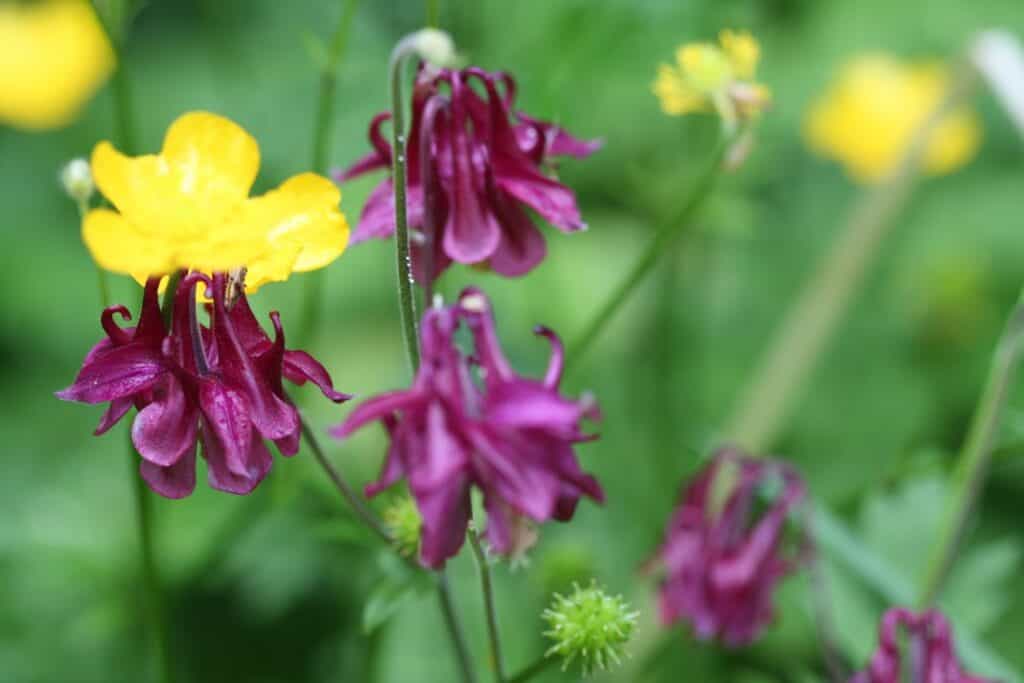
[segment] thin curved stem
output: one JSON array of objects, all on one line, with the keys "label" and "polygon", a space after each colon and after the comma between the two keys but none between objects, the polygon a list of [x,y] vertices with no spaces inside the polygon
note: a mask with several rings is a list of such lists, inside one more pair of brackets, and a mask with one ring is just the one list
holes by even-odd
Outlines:
[{"label": "thin curved stem", "polygon": [[[320,75],[316,114],[313,130],[312,155],[312,167],[315,172],[324,174],[328,172],[328,160],[334,117],[335,92],[337,81],[337,72],[344,55],[359,0],[344,0],[338,23],[332,37],[325,62]],[[298,339],[305,341],[313,334],[321,310],[326,277],[326,269],[320,269],[306,275],[304,287],[303,307]]]},{"label": "thin curved stem", "polygon": [[717,144],[707,169],[699,179],[678,214],[661,227],[645,250],[570,346],[566,355],[567,363],[578,364],[586,352],[639,284],[645,279],[662,255],[666,253],[675,241],[691,224],[695,215],[709,195],[721,173],[722,161],[729,145],[723,140]]},{"label": "thin curved stem", "polygon": [[393,168],[392,177],[395,215],[396,272],[402,332],[410,368],[415,373],[419,364],[419,356],[416,307],[413,295],[410,248],[407,218],[406,187],[406,168],[407,164],[405,124],[401,81],[405,59],[415,53],[415,33],[401,40],[392,52],[389,65],[391,93]]},{"label": "thin curved stem", "polygon": [[299,411],[302,434],[310,448],[315,458],[352,510],[370,530],[388,545],[392,546],[392,538],[386,526],[352,488],[327,457],[314,432],[303,414]]},{"label": "thin curved stem", "polygon": [[922,606],[928,606],[936,601],[950,572],[964,538],[968,522],[980,496],[988,470],[997,434],[1024,349],[1024,291],[1010,315],[993,357],[985,387],[978,402],[966,439],[962,448],[953,481],[954,489],[948,501],[939,540],[931,556],[925,577],[921,600]]},{"label": "thin curved stem", "polygon": [[505,683],[503,663],[492,580],[490,568],[486,555],[476,531],[471,529],[468,533],[470,543],[478,568],[485,609],[493,670],[496,683]]},{"label": "thin curved stem", "polygon": [[518,673],[509,678],[507,683],[525,683],[554,665],[557,661],[556,659],[544,656],[541,657],[525,668]]},{"label": "thin curved stem", "polygon": [[459,667],[463,683],[476,683],[476,677],[473,669],[472,660],[459,620],[455,611],[447,576],[442,571],[437,573],[437,584],[439,601],[441,606],[442,612]]},{"label": "thin curved stem", "polygon": [[894,218],[906,203],[917,181],[928,141],[945,116],[967,96],[974,81],[974,72],[963,66],[947,92],[914,133],[899,163],[881,184],[869,190],[855,206],[833,244],[798,295],[754,373],[725,429],[724,435],[753,453],[759,453],[771,446],[779,430],[789,416],[800,391],[859,289],[883,239],[894,225]]}]

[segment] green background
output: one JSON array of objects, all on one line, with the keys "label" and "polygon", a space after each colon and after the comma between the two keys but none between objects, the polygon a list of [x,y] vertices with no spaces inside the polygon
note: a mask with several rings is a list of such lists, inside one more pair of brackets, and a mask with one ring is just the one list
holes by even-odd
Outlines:
[{"label": "green background", "polygon": [[[629,667],[600,681],[824,681],[806,579],[789,580],[782,588],[778,618],[760,645],[739,653],[692,643],[681,628],[661,635],[652,610],[653,581],[639,571],[657,545],[681,483],[707,453],[775,326],[861,192],[834,164],[812,157],[799,135],[803,113],[844,59],[869,49],[925,58],[955,55],[978,29],[999,25],[1024,35],[1024,12],[1019,1],[615,0],[442,0],[441,23],[471,63],[516,74],[522,109],[607,143],[593,158],[563,163],[560,177],[575,190],[590,231],[567,237],[544,225],[550,256],[535,272],[516,281],[455,267],[440,285],[448,297],[473,282],[493,296],[504,346],[517,369],[541,374],[548,348],[529,331],[542,322],[571,340],[703,170],[717,129],[711,117],[671,118],[661,114],[649,89],[656,68],[681,42],[713,38],[721,27],[749,28],[763,42],[762,78],[775,93],[747,165],[725,178],[688,233],[618,316],[567,384],[568,392],[594,391],[605,412],[600,441],[579,448],[582,464],[601,479],[609,500],[603,508],[584,501],[571,525],[547,525],[526,569],[495,568],[507,669],[524,667],[546,649],[539,615],[552,592],[593,576],[643,611]],[[94,269],[80,240],[76,212],[55,183],[59,165],[112,135],[112,98],[108,86],[66,130],[33,135],[0,128],[1,290],[5,293],[0,329],[0,426],[4,447],[0,480],[0,681],[108,683],[157,680],[144,615],[125,428],[92,438],[101,409],[58,402],[51,393],[70,383],[85,352],[101,335]],[[941,515],[945,478],[961,442],[998,333],[1022,283],[1024,156],[1020,138],[989,95],[975,101],[986,131],[978,158],[956,174],[925,182],[909,201],[774,451],[798,463],[815,494],[848,522],[862,545],[909,577],[919,577]],[[172,657],[180,682],[454,682],[454,668],[433,594],[408,591],[392,605],[397,570],[377,545],[361,536],[307,452],[277,464],[258,492],[244,499],[210,491],[201,480],[192,498],[155,503],[157,558],[166,583]],[[208,109],[238,121],[260,141],[263,159],[257,192],[310,168],[318,66],[309,45],[327,39],[342,3],[260,0],[150,2],[129,31],[127,57],[140,149],[155,152],[168,123],[185,110]],[[1017,437],[1024,434],[1024,404],[1014,397],[982,509],[947,593],[946,605],[961,626],[1011,666],[1024,671],[1024,581],[1019,574],[1024,468]],[[376,242],[352,248],[328,269],[324,318],[307,347],[331,370],[339,389],[365,396],[408,382],[398,326],[391,243]],[[424,6],[411,0],[361,2],[338,82],[330,163],[337,168],[367,152],[366,125],[387,104],[386,65],[391,45],[423,23]],[[885,600],[827,557],[822,571],[841,650],[856,667],[866,661]],[[482,604],[468,551],[450,564],[456,598],[482,671],[486,664]],[[331,458],[359,484],[374,477],[386,444],[378,430],[368,428],[344,444],[329,442]],[[256,294],[257,310],[280,309],[287,330],[298,328],[304,275]],[[305,390],[300,397],[320,430],[341,421],[348,412]],[[376,177],[344,186],[342,207],[353,227]],[[361,629],[367,601],[397,611],[369,636]],[[135,306],[137,287],[118,278],[114,298]],[[576,680],[555,670],[544,681]]]}]

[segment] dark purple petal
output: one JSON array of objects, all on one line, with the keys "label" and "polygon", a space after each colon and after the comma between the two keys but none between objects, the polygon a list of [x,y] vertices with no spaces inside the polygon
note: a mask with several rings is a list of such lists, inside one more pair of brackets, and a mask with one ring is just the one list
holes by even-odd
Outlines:
[{"label": "dark purple petal", "polygon": [[372,171],[382,168],[387,168],[391,166],[391,151],[380,129],[382,123],[391,119],[390,113],[380,113],[372,119],[369,129],[369,138],[375,150],[361,159],[348,168],[334,176],[338,182],[343,182]]},{"label": "dark purple petal", "polygon": [[203,446],[203,454],[208,464],[208,484],[214,489],[238,495],[246,495],[252,492],[268,473],[273,463],[272,456],[263,441],[258,438],[250,440],[248,450],[243,454],[243,459],[247,466],[243,472],[238,472],[228,465],[233,456],[224,449],[225,444],[212,432],[205,429],[200,433]]},{"label": "dark purple petal", "polygon": [[544,386],[548,388],[558,390],[564,367],[564,347],[559,336],[552,330],[544,326],[538,326],[533,329],[536,335],[545,337],[551,343],[551,355],[546,373],[543,382]]},{"label": "dark purple petal", "polygon": [[523,124],[516,127],[517,140],[524,151],[532,150],[539,143],[542,150],[541,160],[554,156],[571,156],[577,158],[586,158],[601,148],[604,141],[600,139],[582,140],[574,137],[564,129],[557,125],[534,118],[519,110],[515,115]]},{"label": "dark purple petal", "polygon": [[348,417],[344,423],[331,429],[330,434],[335,437],[341,439],[345,438],[361,427],[370,422],[383,419],[399,411],[415,409],[424,405],[428,397],[418,392],[411,391],[400,391],[383,394],[368,400],[359,405]]},{"label": "dark purple petal", "polygon": [[107,308],[101,313],[101,325],[107,334],[109,342],[115,345],[119,346],[127,344],[131,342],[135,328],[128,330],[120,328],[113,319],[114,314],[116,314],[126,321],[131,319],[131,314],[125,306],[121,305],[115,305]]},{"label": "dark purple petal", "polygon": [[140,411],[132,425],[132,440],[136,449],[142,457],[156,465],[165,467],[175,464],[195,444],[198,418],[196,408],[186,396],[180,382],[168,372],[154,388],[152,401]]},{"label": "dark purple petal", "polygon": [[265,373],[257,371],[253,361],[242,346],[226,308],[225,293],[226,280],[224,275],[217,273],[214,277],[214,319],[213,330],[216,342],[221,373],[240,391],[244,393],[252,423],[262,436],[268,439],[281,439],[299,430],[298,416],[294,407],[275,393],[274,379]]},{"label": "dark purple petal", "polygon": [[584,410],[579,403],[566,399],[534,380],[520,379],[495,385],[489,392],[487,398],[487,414],[490,423],[510,428],[536,428],[545,429],[571,437],[584,414]]},{"label": "dark purple petal", "polygon": [[128,397],[116,399],[111,402],[109,408],[104,413],[99,423],[94,432],[94,435],[98,436],[103,434],[116,424],[131,408],[134,404],[133,398]]},{"label": "dark purple petal", "polygon": [[314,358],[308,353],[298,350],[289,350],[284,352],[282,369],[284,377],[293,383],[300,386],[311,380],[329,400],[339,403],[352,399],[352,395],[340,392],[334,390],[331,377],[327,370]]},{"label": "dark purple petal", "polygon": [[390,237],[394,232],[395,222],[392,183],[390,179],[385,179],[371,192],[362,211],[359,222],[350,239],[350,244],[354,245],[372,238],[382,239]]},{"label": "dark purple petal", "polygon": [[405,475],[405,470],[403,464],[403,449],[404,435],[397,432],[397,420],[392,414],[381,419],[392,440],[379,476],[377,481],[367,484],[364,490],[365,495],[369,498],[373,497],[393,485]]},{"label": "dark purple petal", "polygon": [[509,199],[499,197],[501,202],[499,215],[502,228],[502,238],[490,259],[491,268],[498,274],[508,277],[518,277],[526,274],[539,264],[547,254],[545,239],[528,215]]},{"label": "dark purple petal", "polygon": [[200,383],[199,400],[204,420],[203,434],[204,454],[213,469],[215,460],[218,466],[237,475],[248,477],[253,470],[253,465],[247,460],[254,442],[260,439],[254,432],[250,416],[250,408],[244,396],[239,392],[229,388],[214,379],[205,379]]},{"label": "dark purple petal", "polygon": [[188,496],[193,492],[196,482],[196,450],[194,442],[189,449],[172,465],[164,467],[155,464],[147,460],[142,460],[139,466],[139,472],[150,488],[159,495],[172,499],[180,499]]},{"label": "dark purple petal", "polygon": [[93,356],[88,364],[82,367],[73,385],[55,394],[59,399],[89,403],[102,403],[130,396],[151,388],[167,370],[160,356],[145,346],[133,344],[115,347]]}]

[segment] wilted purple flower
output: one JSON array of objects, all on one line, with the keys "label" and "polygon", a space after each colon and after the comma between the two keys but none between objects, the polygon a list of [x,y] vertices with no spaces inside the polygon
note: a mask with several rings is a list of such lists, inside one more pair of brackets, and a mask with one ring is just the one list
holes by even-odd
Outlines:
[{"label": "wilted purple flower", "polygon": [[[571,519],[581,495],[603,502],[603,492],[596,480],[579,469],[573,444],[593,438],[583,434],[579,425],[584,418],[599,419],[600,415],[592,399],[572,401],[560,396],[558,388],[562,372],[563,350],[557,335],[543,327],[536,331],[550,341],[554,350],[542,381],[519,376],[509,367],[497,340],[489,299],[476,289],[466,289],[454,306],[433,308],[424,315],[421,325],[422,362],[411,388],[377,396],[361,404],[333,434],[342,439],[369,422],[381,420],[392,441],[379,480],[366,488],[370,497],[405,477],[423,520],[420,559],[428,567],[440,567],[462,547],[471,513],[470,490],[475,485],[483,492],[488,521],[486,536],[495,552],[506,555],[516,550],[516,530],[519,515],[537,522]],[[474,353],[468,356],[455,345],[454,335],[462,322],[472,333]]]},{"label": "wilted purple flower", "polygon": [[[515,82],[508,74],[487,72],[480,69],[440,70],[424,68],[419,71],[412,99],[412,121],[408,144],[407,198],[409,226],[416,231],[413,251],[415,275],[423,282],[428,267],[432,279],[454,261],[466,264],[486,263],[500,275],[517,276],[527,273],[542,260],[546,252],[545,241],[524,208],[530,208],[554,226],[569,233],[584,227],[573,192],[551,177],[553,157],[567,155],[584,158],[600,147],[601,141],[579,141],[557,126],[514,112]],[[394,231],[394,211],[391,179],[386,179],[371,193],[351,242],[355,243],[373,237],[388,238]],[[374,151],[337,176],[340,182],[392,164],[392,151],[379,127],[391,116],[379,113],[370,124],[370,139]],[[474,79],[482,86],[482,93],[470,85]]]},{"label": "wilted purple flower", "polygon": [[[312,380],[331,401],[340,402],[350,397],[334,391],[327,371],[306,352],[285,350],[283,332],[277,312],[270,314],[276,336],[272,342],[259,326],[243,293],[228,307],[229,283],[222,273],[209,278],[196,272],[182,277],[175,293],[171,331],[164,326],[158,300],[159,277],[147,280],[138,327],[120,329],[113,320],[113,315],[131,318],[125,306],[114,306],[104,311],[100,319],[107,335],[86,357],[74,384],[56,395],[61,399],[92,403],[111,402],[95,433],[102,434],[122,418],[134,404],[139,412],[132,425],[132,442],[142,458],[139,472],[153,490],[169,498],[182,498],[194,491],[196,443],[201,441],[211,487],[232,493],[247,494],[265,477],[273,461],[263,439],[273,440],[283,455],[294,455],[298,449],[300,434],[299,414],[283,393],[282,376],[299,385]],[[197,324],[195,291],[200,282],[212,290],[211,326]]]},{"label": "wilted purple flower", "polygon": [[[733,450],[721,450],[685,489],[682,501],[669,523],[665,543],[657,555],[666,572],[660,595],[661,621],[667,625],[683,620],[688,621],[699,639],[719,639],[731,646],[748,644],[757,638],[773,616],[773,593],[779,581],[795,569],[799,559],[797,551],[786,547],[783,537],[789,512],[805,497],[804,483],[792,468],[780,462],[746,457]],[[716,477],[721,471],[728,479],[722,502],[716,506]],[[774,486],[777,490],[772,498],[768,489]]]},{"label": "wilted purple flower", "polygon": [[[955,653],[951,628],[945,617],[939,611],[931,610],[918,614],[903,608],[894,608],[887,611],[882,619],[879,636],[879,645],[866,670],[856,674],[850,679],[850,683],[901,683],[905,671],[910,671],[910,683],[989,683],[988,679],[966,674],[961,667]],[[899,635],[900,626],[904,629],[907,637],[902,652]],[[908,663],[904,664],[904,656],[909,658]]]}]

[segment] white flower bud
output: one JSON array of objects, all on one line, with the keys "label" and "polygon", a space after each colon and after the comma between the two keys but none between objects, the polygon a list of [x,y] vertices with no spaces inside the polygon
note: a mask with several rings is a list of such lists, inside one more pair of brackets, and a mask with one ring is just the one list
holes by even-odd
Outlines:
[{"label": "white flower bud", "polygon": [[423,60],[437,67],[445,67],[453,65],[457,57],[453,40],[447,32],[433,28],[424,28],[413,34],[414,49]]},{"label": "white flower bud", "polygon": [[94,185],[89,164],[84,158],[75,158],[63,166],[59,175],[60,182],[67,195],[80,204],[84,204],[88,202],[94,191]]}]

